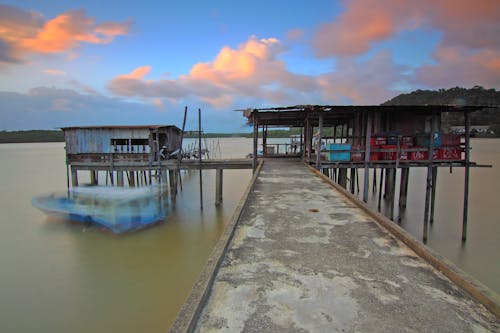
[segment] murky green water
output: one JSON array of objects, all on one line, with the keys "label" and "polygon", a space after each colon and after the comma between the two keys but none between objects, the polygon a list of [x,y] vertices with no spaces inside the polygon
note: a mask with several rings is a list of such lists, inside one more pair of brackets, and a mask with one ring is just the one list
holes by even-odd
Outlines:
[{"label": "murky green water", "polygon": [[[184,177],[184,189],[180,194],[175,206],[169,204],[170,213],[165,222],[147,230],[123,236],[115,236],[84,225],[47,217],[31,205],[31,196],[66,189],[66,182],[63,144],[57,143],[40,144],[0,144],[0,332],[165,332],[177,314],[250,179],[252,173],[247,170],[224,170],[224,204],[217,209],[214,204],[214,171],[204,171],[204,210],[200,213],[198,173],[194,172]],[[463,169],[454,169],[451,175],[447,169],[441,169],[438,178],[435,224],[430,228],[429,245],[496,291],[500,293],[500,219],[498,215],[498,198],[500,186],[500,140],[473,140],[472,160],[495,165],[492,169],[473,169],[471,173],[469,237],[464,245],[460,242],[463,184]],[[417,237],[421,236],[425,194],[425,168],[413,171],[409,189],[408,207],[402,225]],[[219,139],[223,157],[243,157],[252,150],[252,139]]]},{"label": "murky green water", "polygon": [[[170,213],[163,223],[149,229],[123,236],[116,236],[85,225],[47,217],[31,205],[31,196],[56,191],[65,191],[66,177],[64,161],[64,145],[59,143],[0,145],[0,332],[165,332],[171,324],[197,278],[222,230],[230,218],[251,176],[250,170],[224,170],[224,204],[216,208],[214,204],[215,189],[214,185],[215,171],[204,171],[204,211],[199,210],[199,174],[194,172],[184,177],[183,190],[178,197],[176,205],[168,205]],[[227,157],[243,157],[251,148],[246,148],[247,140],[220,140]]]}]

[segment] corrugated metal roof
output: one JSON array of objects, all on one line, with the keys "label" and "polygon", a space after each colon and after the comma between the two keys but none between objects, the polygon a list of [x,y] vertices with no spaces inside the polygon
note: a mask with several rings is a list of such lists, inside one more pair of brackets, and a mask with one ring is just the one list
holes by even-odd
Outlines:
[{"label": "corrugated metal roof", "polygon": [[177,129],[180,130],[179,128],[174,125],[105,125],[101,126],[78,126],[64,127],[60,128],[64,131],[66,130],[81,129],[147,129],[151,130],[163,128],[172,128],[172,127]]}]

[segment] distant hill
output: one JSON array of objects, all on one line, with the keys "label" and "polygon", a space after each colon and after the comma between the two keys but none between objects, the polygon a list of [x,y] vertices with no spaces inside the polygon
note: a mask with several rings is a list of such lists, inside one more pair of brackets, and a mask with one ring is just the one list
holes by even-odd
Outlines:
[{"label": "distant hill", "polygon": [[441,105],[445,104],[460,105],[487,105],[500,106],[500,91],[496,91],[496,89],[486,89],[480,86],[475,86],[469,89],[458,87],[447,89],[440,89],[436,91],[428,90],[417,90],[407,94],[401,94],[383,103],[382,105]]},{"label": "distant hill", "polygon": [[0,143],[12,143],[35,142],[64,142],[64,133],[60,130],[31,130],[27,131],[0,131]]},{"label": "distant hill", "polygon": [[[401,94],[383,103],[382,105],[476,105],[493,106],[471,114],[471,125],[489,125],[491,129],[495,132],[495,136],[500,136],[500,92],[495,89],[486,89],[480,86],[475,86],[469,89],[458,87],[447,89],[440,89],[436,91],[428,90],[417,90],[407,94]],[[462,113],[450,113],[443,115],[442,121],[445,128],[451,126],[463,126],[464,122]]]}]

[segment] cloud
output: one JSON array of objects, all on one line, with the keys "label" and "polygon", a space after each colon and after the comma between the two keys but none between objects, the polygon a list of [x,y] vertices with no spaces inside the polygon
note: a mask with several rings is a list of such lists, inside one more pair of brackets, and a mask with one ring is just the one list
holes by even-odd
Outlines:
[{"label": "cloud", "polygon": [[66,74],[67,73],[61,70],[55,69],[44,69],[42,72],[49,75],[56,76],[65,76]]},{"label": "cloud", "polygon": [[408,77],[403,74],[407,69],[405,66],[397,65],[393,63],[391,52],[387,50],[380,52],[370,59],[365,61],[359,62],[352,59],[341,59],[336,66],[337,70],[320,76],[319,80],[324,100],[329,100],[337,104],[379,104],[383,102],[397,94],[393,86],[398,83],[407,81]]},{"label": "cloud", "polygon": [[445,46],[461,46],[473,48],[498,48],[498,36],[500,32],[500,9],[497,0],[480,0],[476,1],[460,0],[423,0],[418,2],[411,0],[353,0],[346,3],[346,9],[332,22],[321,25],[317,30],[312,44],[318,57],[341,56],[351,56],[365,53],[373,47],[375,43],[389,39],[402,30],[413,30],[419,28],[433,28],[443,33],[443,42]]},{"label": "cloud", "polygon": [[252,35],[247,41],[241,44],[235,49],[228,46],[223,47],[212,61],[196,63],[187,74],[182,75],[175,79],[148,80],[144,78],[152,71],[150,66],[139,67],[127,74],[120,75],[111,80],[108,85],[109,90],[115,94],[130,97],[159,98],[182,98],[195,97],[217,108],[223,108],[231,106],[237,98],[262,98],[275,102],[285,102],[287,97],[303,91],[314,91],[317,87],[314,78],[304,75],[295,74],[288,71],[284,62],[278,56],[286,50],[277,38],[259,39]]},{"label": "cloud", "polygon": [[500,55],[498,51],[488,50],[473,50],[461,48],[447,47],[440,46],[433,54],[438,63],[425,65],[417,69],[415,73],[415,79],[418,83],[435,88],[440,88],[454,86],[468,86],[481,85],[487,87],[500,87]]},{"label": "cloud", "polygon": [[[51,129],[68,126],[115,125],[172,124],[180,127],[182,123],[184,106],[171,105],[167,99],[156,99],[151,103],[139,103],[127,101],[119,98],[111,98],[103,95],[83,94],[71,89],[64,89],[44,87],[36,87],[25,93],[10,92],[0,91],[0,130]],[[245,122],[240,113],[232,112],[222,113],[203,108],[203,119],[204,129],[210,131],[239,131]],[[188,117],[188,124],[198,120],[194,116],[194,112],[189,112]]]},{"label": "cloud", "polygon": [[41,14],[27,11],[8,5],[0,5],[0,63],[14,63],[23,61],[27,55],[39,53],[46,54],[67,52],[79,48],[82,43],[101,44],[107,44],[113,41],[116,36],[128,34],[132,22],[119,23],[113,22],[107,22],[96,24],[93,18],[87,16],[83,10],[74,10],[63,13],[46,22]]}]

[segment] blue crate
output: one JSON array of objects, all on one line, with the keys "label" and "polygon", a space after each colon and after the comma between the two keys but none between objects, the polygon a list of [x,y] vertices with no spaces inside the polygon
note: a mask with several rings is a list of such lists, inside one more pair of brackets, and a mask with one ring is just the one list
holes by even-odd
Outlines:
[{"label": "blue crate", "polygon": [[[330,151],[328,153],[327,151],[326,159],[329,161],[350,161],[350,156],[351,144],[327,144],[326,149]],[[338,151],[339,152],[334,152],[334,151]]]}]

